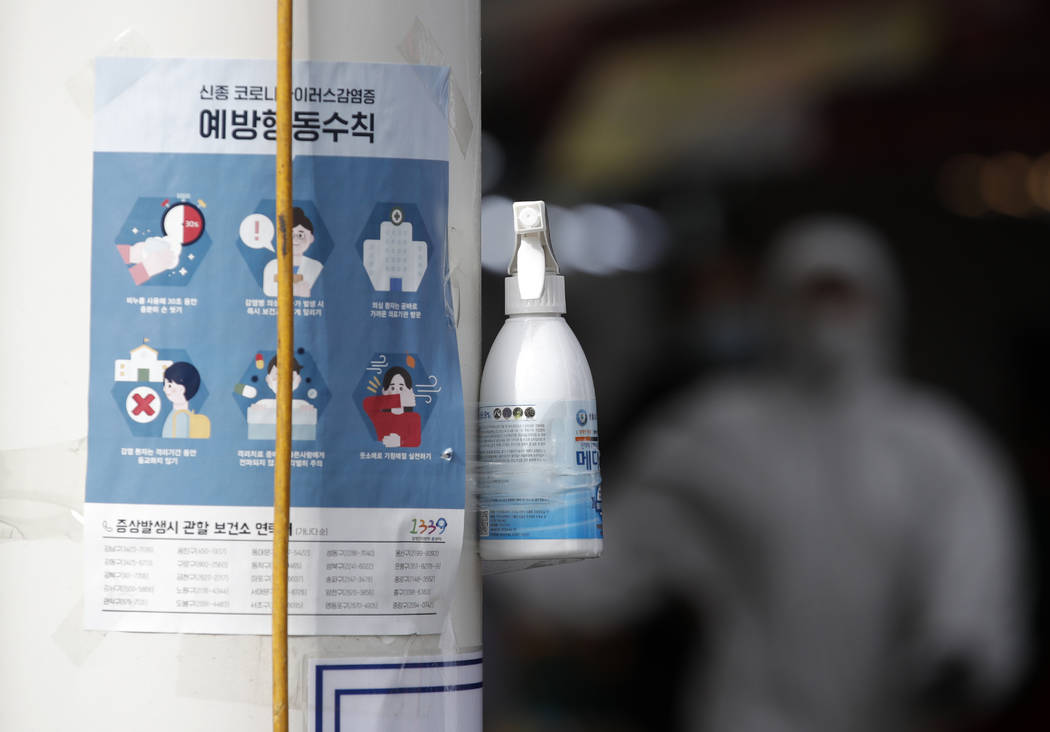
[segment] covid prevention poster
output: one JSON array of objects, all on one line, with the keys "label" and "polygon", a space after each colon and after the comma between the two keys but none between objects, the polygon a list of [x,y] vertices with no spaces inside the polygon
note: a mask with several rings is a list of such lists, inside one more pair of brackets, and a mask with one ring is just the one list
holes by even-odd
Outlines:
[{"label": "covid prevention poster", "polygon": [[101,58],[96,61],[88,470],[86,492],[85,624],[96,630],[269,634],[277,375],[292,370],[292,501],[289,566],[289,630],[293,635],[439,633],[458,565],[464,518],[465,448],[463,398],[447,268],[448,153],[448,68],[400,65],[300,62],[293,68],[294,206],[292,235],[295,324],[294,358],[287,364],[276,359],[275,95],[273,61]]}]

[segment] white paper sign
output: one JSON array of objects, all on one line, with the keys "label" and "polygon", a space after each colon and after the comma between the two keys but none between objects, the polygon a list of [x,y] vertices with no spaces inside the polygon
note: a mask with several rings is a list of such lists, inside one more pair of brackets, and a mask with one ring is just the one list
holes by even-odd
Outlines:
[{"label": "white paper sign", "polygon": [[451,732],[482,732],[482,658],[480,653],[454,655],[399,658],[380,658],[314,659],[310,660],[309,728],[311,732]]}]

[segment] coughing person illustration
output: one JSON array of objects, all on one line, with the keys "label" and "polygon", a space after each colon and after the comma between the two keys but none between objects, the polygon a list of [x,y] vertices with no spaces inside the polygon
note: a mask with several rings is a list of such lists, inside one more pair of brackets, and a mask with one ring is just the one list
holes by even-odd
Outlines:
[{"label": "coughing person illustration", "polygon": [[179,438],[206,439],[210,437],[210,419],[204,415],[194,413],[189,407],[189,402],[197,393],[200,387],[201,379],[199,372],[193,365],[187,362],[175,362],[166,369],[163,375],[163,392],[172,404],[172,411],[168,414],[162,429],[162,438]]},{"label": "coughing person illustration", "polygon": [[[301,376],[302,366],[294,357],[290,365],[293,370],[292,379],[292,440],[316,440],[317,418],[317,408],[306,400],[294,398],[294,394],[302,382]],[[277,403],[275,398],[266,398],[258,400],[247,408],[248,439],[260,439],[273,440],[276,436]],[[277,396],[279,368],[276,355],[267,364],[265,382],[272,392]]]},{"label": "coughing person illustration", "polygon": [[387,370],[382,379],[382,394],[365,398],[363,402],[364,409],[373,423],[377,439],[387,447],[419,447],[421,440],[421,415],[414,411],[415,395],[412,389],[412,380],[408,371],[400,366],[396,366]]}]

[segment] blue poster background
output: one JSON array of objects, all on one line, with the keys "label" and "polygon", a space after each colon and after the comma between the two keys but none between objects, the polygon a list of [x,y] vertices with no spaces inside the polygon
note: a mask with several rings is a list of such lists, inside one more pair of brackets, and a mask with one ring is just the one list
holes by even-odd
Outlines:
[{"label": "blue poster background", "polygon": [[[246,300],[267,300],[249,263],[263,250],[244,251],[238,228],[275,190],[272,156],[98,152],[94,156],[89,454],[86,501],[96,502],[193,505],[262,506],[272,503],[272,468],[242,465],[237,451],[273,450],[272,442],[248,437],[243,393],[235,391],[256,367],[255,398],[272,397],[255,357],[277,349],[274,315],[250,313]],[[309,402],[308,391],[319,384],[315,439],[293,440],[293,450],[324,451],[323,467],[292,467],[292,506],[463,508],[465,479],[463,399],[447,272],[448,165],[446,161],[300,156],[293,161],[295,202],[321,220],[331,244],[308,300],[323,301],[322,313],[295,317],[295,346],[308,352],[312,379],[293,394]],[[146,341],[158,351],[187,353],[206,387],[206,399],[189,405],[210,421],[210,438],[174,438],[137,434],[115,395],[115,362]],[[426,396],[426,415],[418,447],[384,447],[358,402],[371,365],[384,354],[414,363],[418,359],[434,382]],[[137,284],[119,247],[159,234],[164,207],[180,200],[195,202],[203,216],[208,247],[184,246],[182,255],[197,252],[192,267],[174,283],[181,266]],[[375,224],[393,204],[413,227],[413,239],[426,238],[427,266],[417,291],[375,291],[362,263],[362,240],[381,236]],[[180,458],[175,465],[141,464],[121,448],[195,448],[197,456]],[[196,299],[180,313],[141,312],[140,297]],[[156,205],[156,232],[139,226],[132,218]],[[389,302],[406,317],[376,317]],[[414,453],[419,459],[388,459],[398,453]],[[160,382],[151,384],[170,410]]]}]

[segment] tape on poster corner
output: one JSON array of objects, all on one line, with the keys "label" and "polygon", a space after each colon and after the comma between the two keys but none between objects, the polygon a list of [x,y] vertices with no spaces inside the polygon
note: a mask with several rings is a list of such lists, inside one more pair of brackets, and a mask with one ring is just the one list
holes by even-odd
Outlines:
[{"label": "tape on poster corner", "polygon": [[[397,47],[403,58],[411,64],[441,66],[448,66],[445,56],[436,40],[420,19],[416,17],[412,27]],[[461,154],[465,156],[470,143],[474,126],[466,100],[457,82],[453,76],[450,86],[448,115],[449,125],[458,144]]]},{"label": "tape on poster corner", "polygon": [[444,65],[444,54],[431,33],[417,16],[411,28],[398,46],[399,50],[404,58],[410,63],[424,65]]},{"label": "tape on poster corner", "polygon": [[51,637],[53,641],[66,655],[73,664],[78,667],[82,665],[96,648],[100,645],[106,636],[105,632],[92,631],[83,629],[83,619],[84,609],[83,596],[74,605],[55,631]]},{"label": "tape on poster corner", "polygon": [[[453,613],[449,612],[446,616],[442,631],[439,637],[439,648],[442,655],[451,657],[455,655],[458,650],[457,645],[457,639],[453,619]],[[469,649],[480,654],[480,647],[475,649]]]},{"label": "tape on poster corner", "polygon": [[[93,117],[95,81],[94,57],[84,62],[81,67],[66,79],[65,87],[75,105],[85,117]],[[151,55],[151,46],[143,33],[134,27],[128,27],[95,53],[95,57],[115,56],[120,57],[146,57]],[[126,87],[133,83],[133,79],[127,82]]]},{"label": "tape on poster corner", "polygon": [[451,82],[451,96],[449,112],[449,122],[462,154],[465,156],[473,131],[473,124],[465,98],[454,77]]},{"label": "tape on poster corner", "polygon": [[86,473],[86,437],[76,440],[38,447],[0,450],[0,540],[27,540],[65,537],[75,541],[82,541],[83,525],[84,482]]}]

